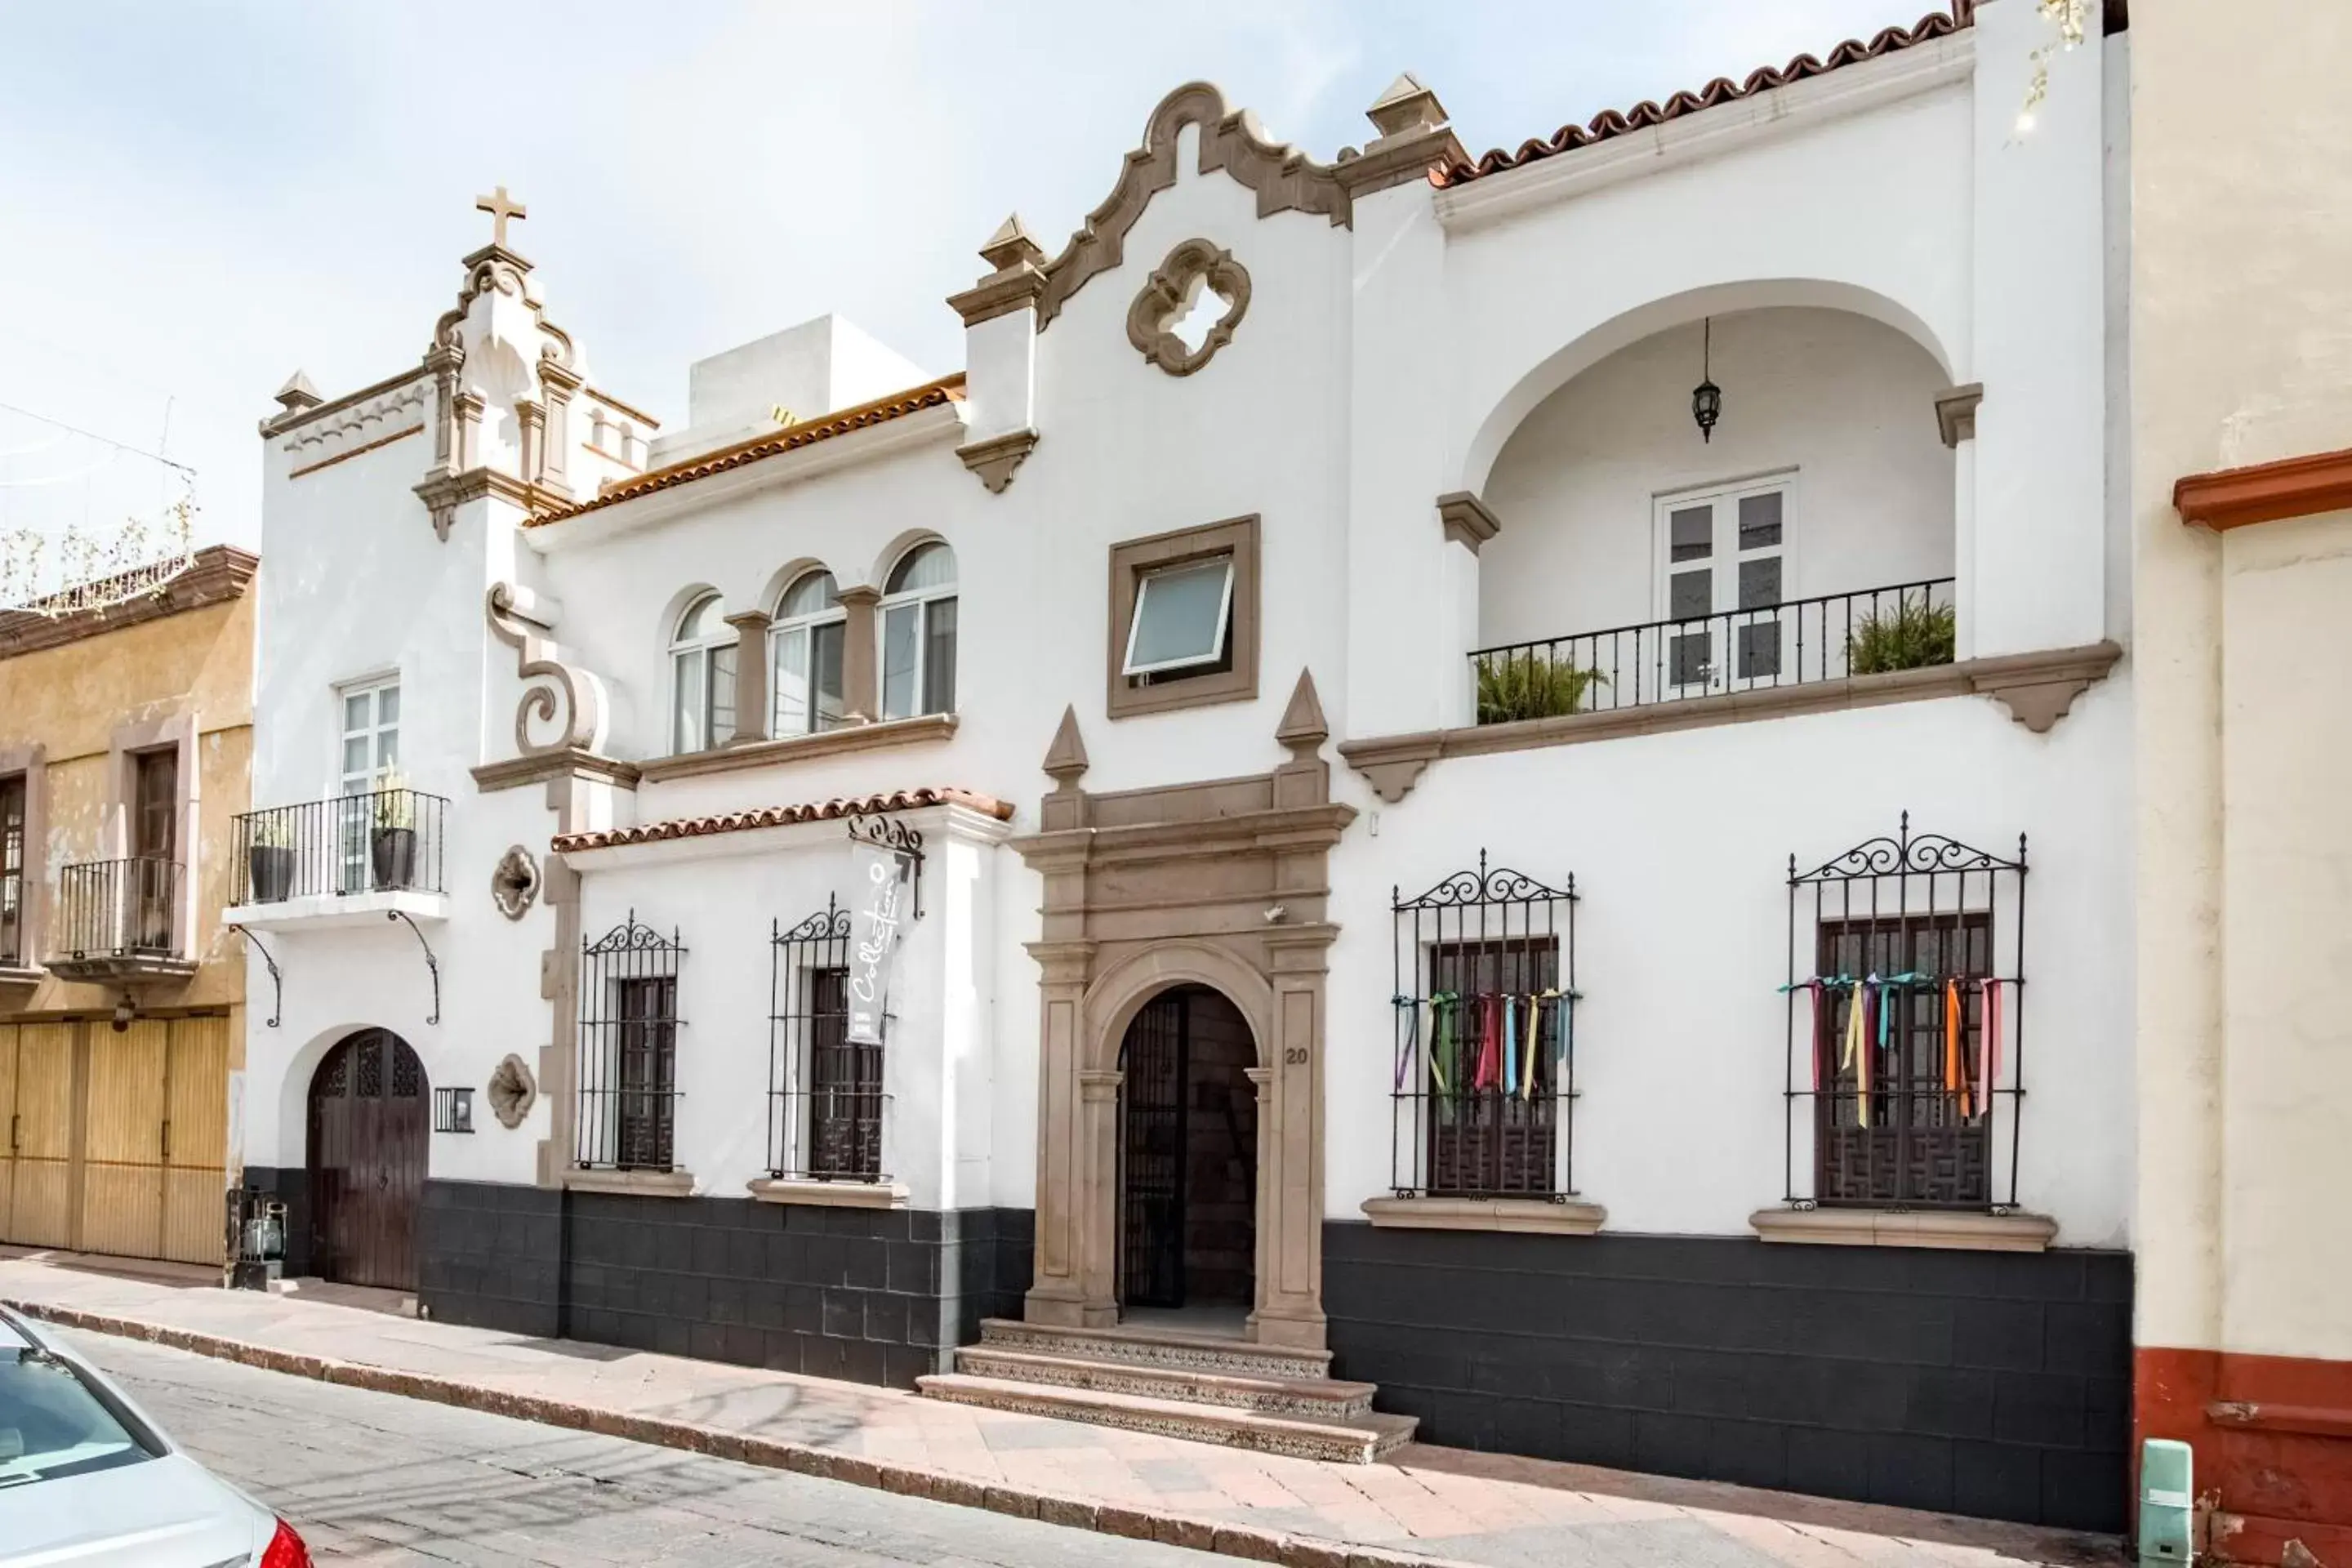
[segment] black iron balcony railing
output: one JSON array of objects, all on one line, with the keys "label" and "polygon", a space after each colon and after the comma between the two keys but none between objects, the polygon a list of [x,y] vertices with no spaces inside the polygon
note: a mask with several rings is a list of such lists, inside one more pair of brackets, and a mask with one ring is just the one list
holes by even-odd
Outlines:
[{"label": "black iron balcony railing", "polygon": [[391,789],[249,812],[234,818],[232,903],[239,906],[281,902],[290,899],[394,891],[444,893],[444,836],[447,802],[440,797],[408,789]]},{"label": "black iron balcony railing", "polygon": [[1476,685],[1476,722],[1484,724],[1612,710],[1951,663],[1955,658],[1954,579],[1949,577],[1484,648],[1470,655]]},{"label": "black iron balcony railing", "polygon": [[184,952],[179,917],[183,867],[171,859],[142,857],[65,866],[59,873],[58,917],[53,945],[58,955],[78,962],[107,958],[178,958]]}]

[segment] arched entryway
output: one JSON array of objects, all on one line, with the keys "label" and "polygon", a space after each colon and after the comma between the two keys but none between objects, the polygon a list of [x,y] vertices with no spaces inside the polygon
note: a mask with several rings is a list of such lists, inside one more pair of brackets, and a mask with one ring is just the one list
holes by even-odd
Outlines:
[{"label": "arched entryway", "polygon": [[366,1029],[346,1037],[327,1053],[311,1078],[308,1109],[308,1149],[313,1265],[321,1278],[341,1282],[400,1289],[415,1289],[416,1215],[426,1168],[428,1131],[427,1086],[420,1060],[406,1042],[386,1029]]},{"label": "arched entryway", "polygon": [[1183,984],[1161,992],[1145,1003],[1128,1025],[1120,1048],[1118,1297],[1123,1321],[1180,1313],[1239,1328],[1255,1302],[1258,1092],[1248,1076],[1258,1057],[1250,1027],[1238,1008],[1211,986]]}]

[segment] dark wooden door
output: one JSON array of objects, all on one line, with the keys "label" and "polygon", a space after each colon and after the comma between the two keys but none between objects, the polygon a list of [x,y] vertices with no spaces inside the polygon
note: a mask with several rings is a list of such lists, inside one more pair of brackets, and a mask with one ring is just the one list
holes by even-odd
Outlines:
[{"label": "dark wooden door", "polygon": [[312,1078],[309,1106],[309,1152],[313,1258],[320,1275],[331,1280],[401,1289],[415,1289],[415,1227],[426,1165],[429,1122],[425,1076],[414,1049],[390,1031],[372,1029],[350,1037],[331,1049]]},{"label": "dark wooden door", "polygon": [[1189,1041],[1187,995],[1177,989],[1152,998],[1136,1016],[1127,1030],[1121,1051],[1121,1304],[1129,1307],[1181,1307],[1185,1300],[1184,1256]]}]

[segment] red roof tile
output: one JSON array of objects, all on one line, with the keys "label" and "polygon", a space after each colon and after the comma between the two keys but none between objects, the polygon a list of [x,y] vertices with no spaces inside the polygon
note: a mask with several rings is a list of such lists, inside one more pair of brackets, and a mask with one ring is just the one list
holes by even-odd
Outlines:
[{"label": "red roof tile", "polygon": [[1605,110],[1585,125],[1564,125],[1548,140],[1529,140],[1515,151],[1492,150],[1472,163],[1457,163],[1432,174],[1432,182],[1442,187],[1457,186],[1481,177],[1619,136],[1942,37],[1972,25],[1975,0],[1953,0],[1952,10],[1927,15],[1908,29],[1891,26],[1866,41],[1847,40],[1823,58],[1803,53],[1780,68],[1762,67],[1738,83],[1719,76],[1696,92],[1680,90],[1661,104],[1648,100],[1627,110]]},{"label": "red roof tile", "polygon": [[930,383],[817,419],[790,426],[769,435],[652,471],[607,489],[591,500],[541,513],[527,521],[532,527],[565,520],[668,488],[727,471],[836,437],[964,399],[964,374],[957,373]]},{"label": "red roof tile", "polygon": [[652,822],[628,827],[559,835],[551,838],[552,850],[562,853],[656,842],[953,804],[1005,821],[1013,815],[1013,805],[987,795],[953,787],[923,787],[856,797],[836,798],[819,803],[761,808],[750,811]]}]

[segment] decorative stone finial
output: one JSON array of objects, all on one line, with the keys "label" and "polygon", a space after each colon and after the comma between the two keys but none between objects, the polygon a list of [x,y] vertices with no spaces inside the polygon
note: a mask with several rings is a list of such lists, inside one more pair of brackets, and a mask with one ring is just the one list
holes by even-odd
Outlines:
[{"label": "decorative stone finial", "polygon": [[1399,75],[1365,112],[1383,139],[1444,126],[1448,122],[1447,114],[1435,94],[1409,71]]},{"label": "decorative stone finial", "polygon": [[1076,788],[1076,782],[1088,768],[1089,761],[1072,706],[1067,706],[1054,736],[1043,763],[1043,771],[1056,781],[1057,789]]},{"label": "decorative stone finial", "polygon": [[298,369],[274,396],[274,401],[289,413],[294,413],[318,405],[323,401],[303,371]]},{"label": "decorative stone finial", "polygon": [[980,247],[979,254],[993,269],[1002,270],[1024,263],[1036,264],[1044,260],[1045,253],[1023,223],[1016,212],[1009,216]]},{"label": "decorative stone finial", "polygon": [[1310,671],[1303,668],[1275,734],[1276,741],[1300,756],[1312,752],[1328,738],[1328,728]]}]

